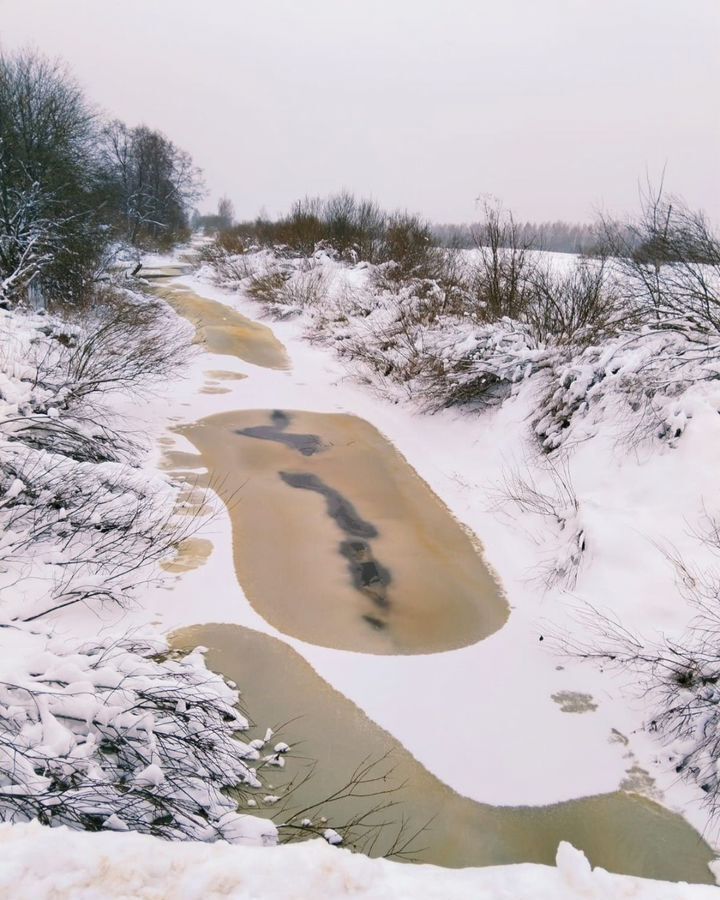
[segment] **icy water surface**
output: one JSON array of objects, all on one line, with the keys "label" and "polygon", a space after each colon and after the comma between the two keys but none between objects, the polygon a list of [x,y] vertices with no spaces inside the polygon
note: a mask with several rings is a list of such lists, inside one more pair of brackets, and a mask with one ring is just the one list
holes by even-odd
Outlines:
[{"label": "icy water surface", "polygon": [[166,572],[180,574],[199,568],[206,563],[212,552],[213,548],[212,543],[208,540],[195,537],[188,537],[179,544],[174,557],[160,563],[160,567]]},{"label": "icy water surface", "polygon": [[[379,654],[431,653],[471,645],[500,629],[507,619],[509,607],[470,536],[394,447],[370,423],[353,416],[274,410],[224,412],[178,430],[199,450],[194,465],[207,467],[209,480],[228,506],[233,528],[234,559],[237,577],[250,602],[263,617],[282,632],[321,646]],[[186,454],[168,454],[168,466],[178,468],[193,464]]]},{"label": "icy water surface", "polygon": [[[325,682],[300,655],[279,640],[239,626],[209,624],[186,629],[174,635],[173,646],[186,650],[202,645],[208,648],[207,665],[236,682],[242,692],[242,706],[259,728],[251,737],[264,736],[266,726],[284,726],[269,743],[283,740],[293,747],[284,769],[263,768],[263,779],[274,787],[266,792],[282,797],[278,804],[263,807],[261,791],[257,812],[281,822],[345,787],[357,767],[385,758],[372,772],[375,777],[394,769],[388,779],[363,789],[373,796],[342,799],[303,814],[315,820],[327,815],[329,826],[340,826],[388,800],[398,804],[372,814],[367,822],[384,823],[373,847],[364,847],[373,857],[385,854],[396,839],[402,820],[406,820],[404,839],[430,824],[408,847],[409,856],[419,861],[455,867],[531,862],[553,864],[559,840],[567,840],[585,852],[592,864],[616,872],[666,880],[714,883],[707,865],[714,855],[702,838],[679,816],[638,795],[619,792],[542,807],[495,807],[462,797],[432,775],[389,734],[369,720],[360,709]],[[447,750],[461,766],[464,754],[475,752],[435,733],[428,726],[427,741],[447,740]],[[317,764],[311,779],[301,781],[313,761]],[[404,783],[404,787],[386,796],[381,791]],[[287,787],[293,779],[299,785],[286,797]]]},{"label": "icy water surface", "polygon": [[[244,316],[223,303],[201,297],[190,289],[170,283],[164,285],[161,281],[183,273],[172,271],[172,267],[165,269],[152,270],[160,274],[149,276],[158,280],[158,284],[154,286],[154,292],[171,305],[176,312],[191,323],[196,329],[195,343],[199,344],[211,353],[233,356],[262,367],[279,370],[289,370],[290,361],[283,345],[275,336],[271,329]],[[142,270],[141,276],[148,277],[148,270]]]}]

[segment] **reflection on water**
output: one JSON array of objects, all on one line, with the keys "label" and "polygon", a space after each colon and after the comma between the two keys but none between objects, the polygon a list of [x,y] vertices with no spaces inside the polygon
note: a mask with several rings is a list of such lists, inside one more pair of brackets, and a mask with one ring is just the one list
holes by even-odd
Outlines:
[{"label": "reflection on water", "polygon": [[171,285],[154,287],[154,292],[172,306],[175,311],[193,324],[196,330],[195,342],[201,345],[211,353],[234,356],[250,363],[270,369],[285,370],[290,369],[290,362],[284,347],[269,328],[246,317],[222,303],[201,297],[190,289]]},{"label": "reflection on water", "polygon": [[242,436],[258,439],[277,442],[296,450],[304,456],[311,456],[326,448],[322,441],[316,434],[300,434],[287,431],[290,421],[290,416],[282,410],[274,410],[270,415],[270,424],[255,426],[239,429],[236,433]]},{"label": "reflection on water", "polygon": [[[707,864],[714,856],[705,842],[683,819],[644,797],[619,792],[543,807],[493,807],[460,796],[428,772],[393,737],[370,721],[356,706],[323,681],[298,654],[281,641],[235,625],[198,625],[175,634],[172,645],[187,650],[199,645],[209,648],[208,665],[240,685],[244,709],[262,726],[257,735],[262,738],[266,725],[277,726],[288,722],[277,737],[290,744],[293,750],[283,769],[266,769],[263,777],[273,785],[272,792],[282,797],[285,787],[311,759],[318,762],[312,778],[296,787],[286,802],[257,811],[282,821],[298,810],[330,795],[348,783],[354,770],[368,758],[379,759],[387,753],[394,768],[392,783],[406,785],[391,796],[399,805],[378,815],[387,823],[370,854],[383,855],[391,844],[404,816],[409,834],[433,820],[414,843],[415,856],[421,861],[450,866],[495,865],[523,862],[553,863],[559,840],[568,840],[586,853],[592,864],[617,872],[668,880],[713,883]],[[377,796],[338,801],[317,812],[328,816],[330,826],[347,821],[377,803]],[[427,741],[446,740],[447,750],[462,765],[463,756],[481,749],[456,745],[450,736],[436,735],[428,722]]]},{"label": "reflection on water", "polygon": [[[472,644],[498,630],[507,619],[507,604],[469,536],[393,446],[367,422],[354,416],[261,410],[223,413],[178,430],[200,451],[194,465],[207,467],[209,479],[228,506],[233,526],[234,561],[239,581],[254,608],[280,630],[315,644],[365,652],[399,654],[436,652]],[[184,464],[182,458],[168,454],[169,466]]]}]

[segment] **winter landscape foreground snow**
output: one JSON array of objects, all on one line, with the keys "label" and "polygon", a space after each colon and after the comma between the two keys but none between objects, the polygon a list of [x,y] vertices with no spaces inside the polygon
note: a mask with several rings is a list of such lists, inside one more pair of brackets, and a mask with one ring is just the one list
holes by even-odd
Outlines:
[{"label": "winter landscape foreground snow", "polygon": [[172,843],[137,834],[86,834],[65,828],[51,829],[32,823],[26,825],[0,826],[0,895],[15,900],[99,900],[111,897],[115,900],[159,900],[170,896],[186,900],[214,900],[221,897],[236,900],[306,900],[311,897],[392,900],[411,898],[418,900],[607,900],[711,900],[720,894],[715,887],[669,883],[615,875],[590,867],[585,857],[566,842],[559,846],[556,867],[522,864],[512,866],[454,870],[373,859],[316,841],[288,847],[266,848],[234,846],[223,843]]}]

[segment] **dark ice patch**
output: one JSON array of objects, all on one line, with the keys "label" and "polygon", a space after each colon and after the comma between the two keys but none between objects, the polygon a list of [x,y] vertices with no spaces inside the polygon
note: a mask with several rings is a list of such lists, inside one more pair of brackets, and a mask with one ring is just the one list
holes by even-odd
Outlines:
[{"label": "dark ice patch", "polygon": [[378,536],[378,532],[374,525],[364,520],[356,510],[352,503],[336,490],[328,486],[316,475],[309,473],[294,473],[279,471],[282,480],[291,487],[316,492],[325,497],[328,513],[345,533],[353,537],[373,538]]},{"label": "dark ice patch", "polygon": [[355,588],[363,593],[377,606],[382,609],[388,609],[390,605],[387,595],[387,587],[391,581],[389,571],[375,559],[371,547],[367,542],[359,540],[343,541],[340,545],[340,552],[349,562],[349,568]]},{"label": "dark ice patch", "polygon": [[304,456],[311,456],[325,449],[325,445],[319,436],[310,434],[293,434],[286,431],[292,420],[292,416],[283,410],[275,409],[269,416],[271,424],[244,428],[236,430],[236,434],[257,439],[277,442],[296,450]]}]

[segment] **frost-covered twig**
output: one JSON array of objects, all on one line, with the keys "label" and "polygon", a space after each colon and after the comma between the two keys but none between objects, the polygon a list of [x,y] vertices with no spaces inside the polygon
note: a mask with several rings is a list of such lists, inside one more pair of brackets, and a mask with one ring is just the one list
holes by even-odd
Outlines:
[{"label": "frost-covered twig", "polygon": [[506,507],[508,503],[515,509],[543,520],[543,530],[552,529],[553,537],[559,536],[560,546],[553,551],[541,570],[542,581],[547,589],[558,583],[569,589],[575,588],[587,543],[586,532],[580,511],[580,503],[573,485],[571,467],[567,455],[542,458],[520,468],[516,466],[505,471],[502,482],[495,491],[497,507]]}]

